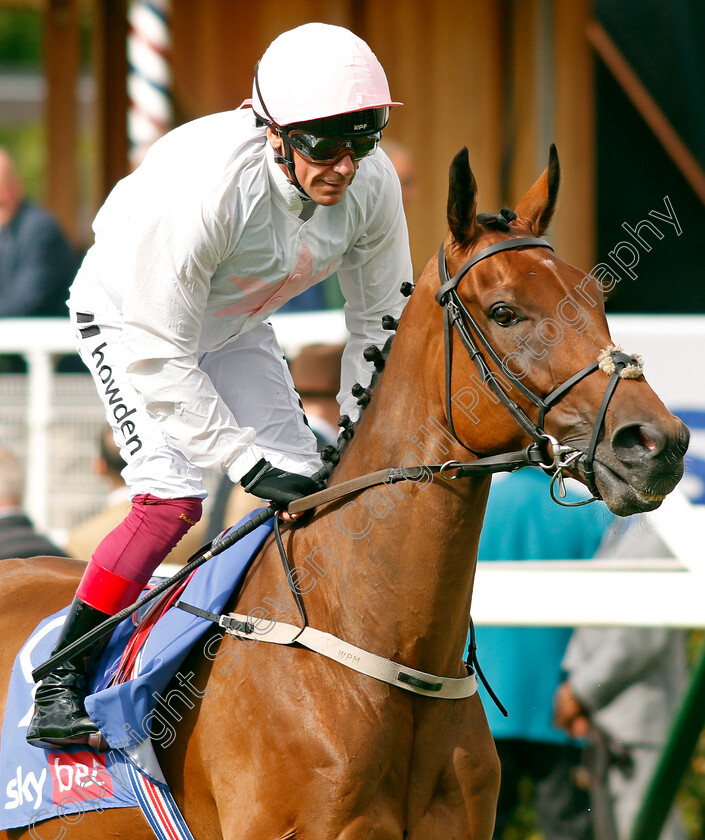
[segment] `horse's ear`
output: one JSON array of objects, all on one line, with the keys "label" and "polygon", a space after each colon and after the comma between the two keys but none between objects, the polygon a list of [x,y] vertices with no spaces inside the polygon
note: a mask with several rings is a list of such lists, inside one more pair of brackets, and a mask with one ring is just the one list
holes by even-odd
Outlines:
[{"label": "horse's ear", "polygon": [[541,176],[521,200],[516,208],[516,213],[519,221],[526,225],[536,236],[541,236],[547,230],[553,215],[555,208],[560,179],[560,168],[556,148],[553,143],[550,148],[548,166]]},{"label": "horse's ear", "polygon": [[453,238],[461,245],[467,244],[474,238],[478,227],[476,218],[477,198],[477,184],[469,164],[468,147],[464,147],[455,156],[450,167],[449,191],[447,209],[448,225]]}]

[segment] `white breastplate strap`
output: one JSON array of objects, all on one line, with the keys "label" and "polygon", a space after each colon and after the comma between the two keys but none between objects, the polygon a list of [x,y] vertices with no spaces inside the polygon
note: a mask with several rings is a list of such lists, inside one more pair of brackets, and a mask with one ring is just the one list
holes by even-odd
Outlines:
[{"label": "white breastplate strap", "polygon": [[[346,642],[333,635],[308,626],[303,629],[294,625],[276,621],[268,621],[266,629],[259,633],[255,629],[251,632],[231,628],[223,623],[227,633],[238,637],[278,644],[299,644],[356,671],[417,694],[444,699],[459,699],[473,695],[477,690],[477,679],[475,673],[463,678],[453,678],[437,676],[402,665],[364,650]],[[252,619],[245,615],[230,613],[229,618],[252,626]]]}]

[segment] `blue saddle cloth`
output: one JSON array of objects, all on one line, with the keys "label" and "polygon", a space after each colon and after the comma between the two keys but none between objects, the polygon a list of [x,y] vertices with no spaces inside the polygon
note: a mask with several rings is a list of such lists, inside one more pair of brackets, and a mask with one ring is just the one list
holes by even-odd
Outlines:
[{"label": "blue saddle cloth", "polygon": [[[86,708],[112,748],[106,753],[97,753],[82,747],[51,751],[29,746],[24,736],[34,708],[32,670],[49,657],[69,607],[39,623],[19,653],[13,667],[0,740],[0,830],[27,826],[57,816],[68,821],[71,814],[117,807],[134,807],[138,805],[124,765],[135,758],[131,749],[154,739],[168,746],[167,738],[177,737],[174,723],[156,709],[169,682],[176,677],[182,698],[195,701],[207,687],[195,684],[193,675],[179,672],[182,662],[213,623],[179,609],[169,609],[156,623],[139,655],[135,679],[100,690],[114,672],[135,626],[130,617],[116,627],[91,680],[93,693],[86,700]],[[186,603],[214,612],[221,612],[262,544],[273,528],[271,519],[196,570],[181,596]],[[184,712],[183,704],[176,715]]]}]

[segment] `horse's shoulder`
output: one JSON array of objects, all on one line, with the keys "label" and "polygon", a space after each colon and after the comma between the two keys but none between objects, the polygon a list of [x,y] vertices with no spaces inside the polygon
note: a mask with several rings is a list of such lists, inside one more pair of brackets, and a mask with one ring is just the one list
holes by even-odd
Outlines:
[{"label": "horse's shoulder", "polygon": [[68,558],[44,557],[22,559],[0,559],[0,634],[3,639],[3,648],[0,654],[0,674],[9,676],[16,653],[32,632],[43,619],[56,613],[71,602],[85,564]]},{"label": "horse's shoulder", "polygon": [[48,589],[60,591],[67,589],[69,593],[68,604],[85,567],[85,563],[70,558],[42,556],[30,558],[12,558],[0,560],[0,592],[3,600],[20,597],[37,600],[38,594]]}]

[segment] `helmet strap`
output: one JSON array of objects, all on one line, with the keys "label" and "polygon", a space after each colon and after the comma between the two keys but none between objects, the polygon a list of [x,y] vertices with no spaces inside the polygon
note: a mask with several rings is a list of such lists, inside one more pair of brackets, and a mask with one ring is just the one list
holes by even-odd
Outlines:
[{"label": "helmet strap", "polygon": [[273,128],[273,129],[283,141],[285,154],[283,155],[274,149],[274,158],[276,163],[286,166],[291,183],[304,199],[311,200],[299,182],[295,170],[294,152],[288,137],[284,131]]},{"label": "helmet strap", "polygon": [[288,137],[285,131],[275,122],[264,101],[260,89],[258,77],[259,60],[255,67],[254,80],[257,94],[268,121],[268,127],[273,131],[281,138],[284,145],[285,154],[282,155],[274,149],[274,159],[276,163],[286,166],[289,176],[291,182],[295,188],[304,199],[310,200],[311,199],[300,184],[296,175],[292,148]]}]

